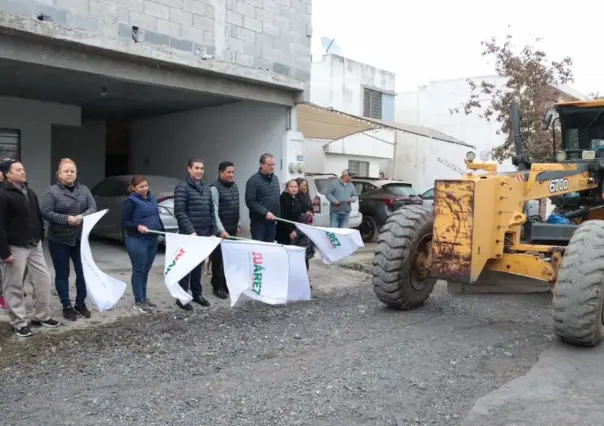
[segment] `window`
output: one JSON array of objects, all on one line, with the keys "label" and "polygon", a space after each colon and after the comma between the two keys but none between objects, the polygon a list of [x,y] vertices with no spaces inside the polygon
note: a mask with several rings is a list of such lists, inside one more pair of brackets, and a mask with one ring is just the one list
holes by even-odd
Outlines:
[{"label": "window", "polygon": [[388,184],[383,185],[384,191],[392,195],[399,197],[405,197],[416,196],[417,194],[413,187],[407,184],[401,184],[394,183]]},{"label": "window", "polygon": [[377,119],[382,119],[382,93],[378,91],[364,88],[364,110],[363,114],[365,117]]},{"label": "window", "polygon": [[353,175],[361,177],[369,177],[369,162],[353,160],[348,160],[348,166],[349,172]]},{"label": "window", "polygon": [[315,178],[314,181],[316,188],[318,193],[323,194],[324,194],[326,189],[331,185],[336,178],[334,177],[330,177],[328,178]]},{"label": "window", "polygon": [[434,188],[428,190],[422,194],[422,198],[427,199],[429,200],[434,198]]},{"label": "window", "polygon": [[20,131],[15,129],[4,129],[0,128],[0,157],[7,157],[15,159],[20,159]]}]

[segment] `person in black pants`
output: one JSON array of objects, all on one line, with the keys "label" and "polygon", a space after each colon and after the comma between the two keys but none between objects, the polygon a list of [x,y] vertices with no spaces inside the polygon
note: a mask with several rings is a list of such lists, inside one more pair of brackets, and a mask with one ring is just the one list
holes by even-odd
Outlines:
[{"label": "person in black pants", "polygon": [[[239,193],[238,187],[234,180],[235,171],[234,164],[229,161],[223,161],[219,166],[219,177],[210,187],[214,209],[215,219],[218,232],[222,238],[227,238],[230,236],[236,236],[240,227],[240,216]],[[222,257],[221,247],[219,244],[211,255],[211,262],[212,276],[211,280],[214,295],[221,299],[227,299],[229,293],[224,272]]]},{"label": "person in black pants", "polygon": [[[306,223],[307,219],[307,211],[298,192],[298,185],[296,180],[291,180],[286,183],[285,191],[280,195],[280,209],[283,219],[294,222],[302,223]],[[309,270],[309,260],[314,256],[314,251],[312,243],[307,236],[297,229],[296,225],[291,223],[278,221],[277,225],[276,234],[278,244],[291,245],[295,245],[306,248],[306,254],[305,259],[307,271]]]},{"label": "person in black pants", "polygon": [[259,171],[250,177],[246,183],[245,198],[245,203],[249,210],[250,220],[250,228],[252,239],[271,243],[275,241],[276,229],[275,218],[280,216],[280,203],[279,205],[280,186],[278,178],[274,173],[275,167],[275,159],[271,154],[265,153],[260,158],[260,164]]},{"label": "person in black pants", "polygon": [[[179,183],[175,188],[174,203],[174,210],[180,233],[189,235],[206,236],[217,235],[217,231],[213,205],[210,188],[203,183],[204,163],[199,159],[188,159],[188,174],[184,182]],[[191,290],[193,301],[202,306],[207,306],[211,304],[202,296],[202,281],[205,262],[202,262],[180,281],[181,287],[186,291]],[[183,304],[177,300],[176,305],[185,310],[193,310],[191,303]]]}]

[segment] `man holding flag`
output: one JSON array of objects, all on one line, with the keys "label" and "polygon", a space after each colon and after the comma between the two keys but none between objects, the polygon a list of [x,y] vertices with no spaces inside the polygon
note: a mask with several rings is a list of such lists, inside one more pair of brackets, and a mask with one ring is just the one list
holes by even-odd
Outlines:
[{"label": "man holding flag", "polygon": [[[240,227],[240,213],[239,192],[238,187],[234,180],[235,171],[233,162],[227,161],[223,161],[219,166],[219,177],[210,187],[214,209],[216,225],[221,237],[226,238],[230,236],[236,236]],[[219,245],[212,254],[211,258],[212,276],[211,280],[213,288],[213,292],[215,296],[221,299],[228,299],[228,290],[224,273],[221,246]]]},{"label": "man holding flag", "polygon": [[259,171],[250,177],[246,183],[245,202],[249,210],[250,220],[251,235],[254,240],[274,243],[276,235],[276,226],[275,219],[280,216],[280,186],[278,178],[274,173],[275,167],[275,159],[271,154],[265,153],[260,158],[260,166]]},{"label": "man holding flag", "polygon": [[[204,162],[199,159],[188,159],[188,174],[184,182],[180,183],[175,187],[174,210],[178,225],[180,234],[202,236],[214,236],[217,232],[214,211],[210,189],[203,183],[202,179],[204,175]],[[180,281],[180,285],[186,293],[191,287],[192,300],[202,306],[207,306],[211,304],[202,296],[202,285],[204,260]],[[178,299],[176,305],[185,310],[193,310],[190,303],[183,304]]]}]

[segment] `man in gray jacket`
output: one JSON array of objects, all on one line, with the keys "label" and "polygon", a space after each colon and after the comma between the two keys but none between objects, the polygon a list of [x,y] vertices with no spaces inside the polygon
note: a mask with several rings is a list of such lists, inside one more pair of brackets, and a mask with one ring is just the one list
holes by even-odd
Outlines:
[{"label": "man in gray jacket", "polygon": [[351,204],[357,200],[357,194],[353,184],[350,181],[351,178],[349,170],[343,170],[341,176],[342,178],[334,180],[332,185],[326,189],[325,194],[326,198],[330,201],[330,228],[347,228],[349,216],[351,209]]}]

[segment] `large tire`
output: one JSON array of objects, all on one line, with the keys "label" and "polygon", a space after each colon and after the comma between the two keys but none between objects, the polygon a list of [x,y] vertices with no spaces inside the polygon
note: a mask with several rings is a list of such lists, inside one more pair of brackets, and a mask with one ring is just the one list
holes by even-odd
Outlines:
[{"label": "large tire", "polygon": [[415,264],[418,249],[431,242],[433,230],[433,210],[431,206],[417,206],[402,207],[389,216],[381,231],[373,260],[372,281],[374,292],[378,299],[387,306],[395,309],[408,310],[418,307],[424,303],[431,293],[437,280],[428,276],[425,280],[420,280]]},{"label": "large tire", "polygon": [[593,220],[584,223],[577,228],[567,247],[559,270],[552,303],[554,332],[561,340],[577,346],[596,346],[601,342],[604,335],[603,313],[604,299],[604,220]]}]

